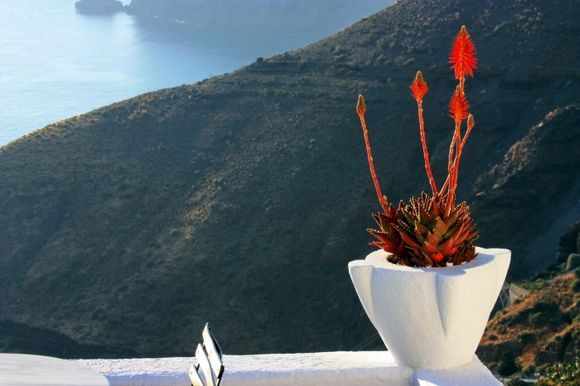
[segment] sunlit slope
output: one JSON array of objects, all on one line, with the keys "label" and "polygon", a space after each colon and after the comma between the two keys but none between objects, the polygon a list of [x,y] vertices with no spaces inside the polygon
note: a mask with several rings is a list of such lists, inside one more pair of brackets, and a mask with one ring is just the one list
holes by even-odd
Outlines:
[{"label": "sunlit slope", "polygon": [[[135,351],[144,355],[191,354],[204,322],[211,321],[226,353],[317,351],[381,346],[357,299],[345,267],[348,261],[372,251],[365,228],[372,225],[371,212],[378,209],[367,168],[363,142],[354,111],[357,93],[364,91],[376,164],[385,193],[395,202],[428,187],[423,168],[415,110],[408,88],[416,70],[422,68],[431,90],[425,101],[428,139],[436,178],[443,181],[452,126],[446,107],[455,81],[446,63],[450,42],[462,23],[468,25],[478,50],[480,68],[468,86],[476,126],[464,153],[458,198],[469,200],[481,229],[480,245],[508,247],[513,250],[512,277],[523,277],[550,264],[549,255],[530,264],[530,245],[554,246],[561,231],[552,239],[540,230],[521,232],[531,224],[558,224],[563,208],[574,207],[578,196],[578,108],[578,46],[580,9],[571,0],[554,7],[550,1],[431,1],[403,1],[317,44],[257,62],[234,73],[192,85],[147,94],[51,125],[0,150],[0,319],[52,330],[82,343]],[[570,134],[556,146],[546,139],[531,154],[541,154],[546,143],[550,152],[541,165],[552,182],[530,178],[494,188],[506,168],[516,176],[521,170],[505,161],[511,147],[554,111],[563,111],[558,125],[549,130]],[[519,196],[534,189],[536,200],[519,202]]]}]

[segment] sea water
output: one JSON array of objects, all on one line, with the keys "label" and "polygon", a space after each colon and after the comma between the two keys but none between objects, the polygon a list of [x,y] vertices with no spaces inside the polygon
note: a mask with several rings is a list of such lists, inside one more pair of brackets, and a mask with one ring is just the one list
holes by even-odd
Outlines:
[{"label": "sea water", "polygon": [[[232,71],[257,59],[303,46],[334,32],[326,30],[296,31],[274,34],[257,31],[230,31],[222,25],[210,31],[203,27],[136,17],[122,12],[111,15],[83,15],[75,11],[74,0],[0,0],[0,146],[47,124],[150,91],[194,82],[216,75]],[[346,26],[336,24],[335,31]]]}]

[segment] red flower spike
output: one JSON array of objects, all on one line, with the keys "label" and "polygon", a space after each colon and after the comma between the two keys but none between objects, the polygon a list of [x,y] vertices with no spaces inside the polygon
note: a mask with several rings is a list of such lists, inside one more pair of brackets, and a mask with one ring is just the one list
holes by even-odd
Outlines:
[{"label": "red flower spike", "polygon": [[421,101],[426,94],[429,90],[428,86],[423,76],[421,71],[417,71],[416,76],[410,87],[413,96],[417,102]]},{"label": "red flower spike", "polygon": [[454,71],[455,77],[457,79],[464,78],[466,74],[472,77],[474,76],[474,71],[477,67],[477,60],[475,47],[465,26],[462,26],[453,44],[450,56],[449,62]]},{"label": "red flower spike", "polygon": [[459,87],[457,87],[450,101],[449,106],[449,114],[452,119],[456,122],[460,122],[467,118],[469,113],[469,104],[465,97],[465,94],[461,91]]},{"label": "red flower spike", "polygon": [[437,193],[437,186],[431,168],[428,149],[426,141],[425,128],[423,113],[422,99],[425,96],[429,89],[421,71],[417,71],[415,78],[410,87],[411,92],[417,103],[420,135],[424,159],[424,163],[428,178],[433,194]]}]

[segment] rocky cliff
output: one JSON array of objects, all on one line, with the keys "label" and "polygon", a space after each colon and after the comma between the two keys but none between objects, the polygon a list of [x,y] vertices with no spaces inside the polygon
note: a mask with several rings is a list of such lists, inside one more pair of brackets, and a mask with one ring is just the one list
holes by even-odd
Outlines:
[{"label": "rocky cliff", "polygon": [[414,105],[407,89],[417,69],[422,69],[432,89],[425,102],[428,137],[436,178],[443,180],[452,125],[446,110],[454,83],[447,62],[450,43],[461,24],[468,24],[480,56],[480,68],[468,88],[476,125],[462,162],[459,197],[472,203],[474,216],[481,228],[480,245],[513,249],[512,278],[526,277],[552,264],[556,254],[537,254],[556,245],[566,219],[577,216],[579,171],[579,61],[580,10],[575,1],[520,0],[516,1],[404,0],[314,45],[259,61],[231,74],[190,85],[147,94],[51,125],[0,149],[0,320],[54,331],[85,345],[103,345],[144,355],[192,354],[194,340],[205,322],[210,320],[227,353],[315,351],[380,347],[380,342],[359,304],[347,274],[346,263],[372,251],[365,228],[373,224],[369,213],[378,210],[368,173],[361,133],[354,111],[357,93],[365,92],[376,163],[384,190],[394,202],[428,188],[423,168]]}]

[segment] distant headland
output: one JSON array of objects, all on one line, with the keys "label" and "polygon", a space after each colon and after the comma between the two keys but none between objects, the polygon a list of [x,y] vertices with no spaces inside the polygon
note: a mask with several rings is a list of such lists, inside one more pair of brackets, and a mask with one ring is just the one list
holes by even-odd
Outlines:
[{"label": "distant headland", "polygon": [[307,0],[279,0],[275,1],[253,0],[165,0],[161,1],[141,0],[132,0],[124,4],[117,0],[78,0],[75,5],[78,12],[85,14],[112,14],[122,12],[142,18],[154,19],[163,22],[174,22],[204,27],[225,26],[229,28],[259,29],[277,32],[310,30],[325,31],[323,35],[334,34],[336,25],[348,25],[363,17],[374,13],[385,7],[393,4],[394,0],[367,0],[362,3],[358,0],[317,0],[315,7]]},{"label": "distant headland", "polygon": [[78,12],[88,14],[112,14],[123,10],[124,7],[122,2],[117,0],[80,0],[75,3],[75,7]]}]

